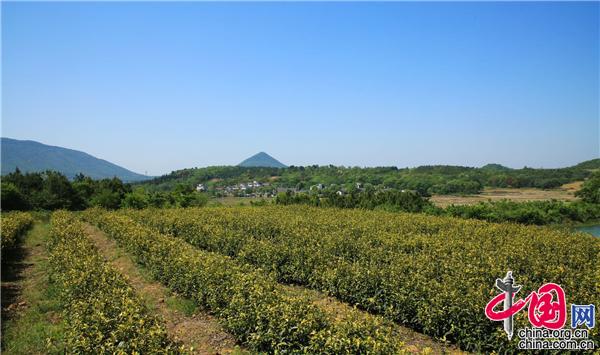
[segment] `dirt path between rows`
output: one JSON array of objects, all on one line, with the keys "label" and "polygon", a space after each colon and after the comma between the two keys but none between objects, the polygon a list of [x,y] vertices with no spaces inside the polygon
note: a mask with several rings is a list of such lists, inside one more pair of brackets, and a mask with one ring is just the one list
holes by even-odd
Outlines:
[{"label": "dirt path between rows", "polygon": [[[3,330],[7,321],[13,318],[20,308],[26,306],[25,302],[21,299],[21,291],[26,275],[30,272],[32,265],[32,258],[36,258],[32,254],[32,250],[24,247],[21,240],[15,247],[6,249],[2,251],[1,283],[1,303],[2,311],[1,317]],[[40,254],[40,250],[36,250],[34,254]],[[23,235],[20,239],[24,239]]]},{"label": "dirt path between rows", "polygon": [[144,274],[143,269],[137,266],[131,257],[112,240],[101,231],[92,225],[86,224],[85,229],[91,239],[108,262],[128,278],[130,283],[141,297],[145,300],[149,307],[164,319],[169,333],[175,341],[179,341],[187,348],[193,347],[194,353],[199,354],[221,354],[235,352],[242,350],[236,343],[235,338],[224,330],[216,318],[196,308],[191,301],[174,294],[166,287],[159,283],[152,280],[149,275]]},{"label": "dirt path between rows", "polygon": [[27,301],[23,298],[22,291],[25,283],[29,282],[34,263],[43,256],[43,248],[40,244],[28,249],[24,244],[25,236],[20,236],[19,241],[16,246],[2,251],[1,282],[1,298],[2,350],[5,350],[5,333],[7,324],[14,319],[18,317],[19,313],[28,306]]}]

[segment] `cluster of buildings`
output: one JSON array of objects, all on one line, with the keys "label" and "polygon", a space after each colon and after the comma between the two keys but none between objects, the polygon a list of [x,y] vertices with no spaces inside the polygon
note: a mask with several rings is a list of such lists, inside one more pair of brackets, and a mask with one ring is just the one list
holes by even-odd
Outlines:
[{"label": "cluster of buildings", "polygon": [[[215,187],[214,189],[217,195],[226,196],[258,197],[273,197],[278,191],[278,189],[273,189],[267,188],[271,185],[268,183],[263,183],[256,181],[251,182],[243,183],[227,186],[221,187],[223,186]],[[196,187],[196,191],[200,192],[204,192],[208,191],[208,187],[204,184],[198,184]]]},{"label": "cluster of buildings", "polygon": [[[323,184],[318,184],[310,186],[309,190],[311,191],[315,191],[319,192],[325,189],[327,187]],[[363,184],[359,182],[355,183],[355,188],[360,191],[364,190]],[[346,190],[342,187],[336,191],[336,194],[341,196],[342,195],[346,194]]]},{"label": "cluster of buildings", "polygon": [[[258,188],[270,185],[267,183],[262,183],[256,181],[244,183],[223,187],[216,187],[215,189],[219,191],[226,191],[230,192],[237,191],[243,191]],[[204,192],[208,190],[208,187],[204,184],[201,183],[196,186],[196,191],[200,192]]]},{"label": "cluster of buildings", "polygon": [[[277,193],[289,191],[296,192],[306,192],[306,190],[299,190],[296,188],[285,188],[272,186],[268,183],[263,183],[256,181],[251,181],[253,182],[240,183],[233,185],[215,187],[213,191],[219,196],[257,197],[269,198],[274,197]],[[334,185],[328,186],[320,183],[309,187],[309,191],[317,192],[320,194],[323,190],[331,188]],[[208,186],[201,183],[196,186],[196,191],[200,192],[204,192],[208,191]],[[342,187],[335,192],[339,195],[344,195],[348,192]],[[355,188],[360,191],[364,190],[364,185],[361,183],[356,183]]]},{"label": "cluster of buildings", "polygon": [[230,192],[243,191],[256,189],[265,186],[266,186],[270,185],[265,183],[265,184],[255,181],[251,182],[245,183],[241,183],[234,185],[222,187],[217,187],[216,190],[224,191],[226,192]]}]

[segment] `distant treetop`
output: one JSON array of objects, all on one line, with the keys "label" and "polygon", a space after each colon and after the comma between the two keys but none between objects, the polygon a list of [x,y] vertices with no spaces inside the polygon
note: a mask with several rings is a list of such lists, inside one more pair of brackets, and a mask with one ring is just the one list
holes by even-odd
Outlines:
[{"label": "distant treetop", "polygon": [[492,163],[488,164],[487,164],[481,167],[482,170],[486,170],[503,171],[512,170],[511,168],[504,166],[500,164]]}]

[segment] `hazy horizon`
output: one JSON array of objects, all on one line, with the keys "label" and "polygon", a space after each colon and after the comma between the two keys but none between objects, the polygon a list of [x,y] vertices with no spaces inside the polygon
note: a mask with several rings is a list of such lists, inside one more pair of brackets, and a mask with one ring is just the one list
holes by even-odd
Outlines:
[{"label": "hazy horizon", "polygon": [[287,165],[389,166],[406,167],[440,164],[474,166],[496,163],[515,168],[526,166],[550,168],[570,166],[600,156],[599,57],[600,3],[586,3],[120,3],[2,3],[2,136],[79,150],[134,171],[155,176],[184,168],[236,164],[262,150]]}]

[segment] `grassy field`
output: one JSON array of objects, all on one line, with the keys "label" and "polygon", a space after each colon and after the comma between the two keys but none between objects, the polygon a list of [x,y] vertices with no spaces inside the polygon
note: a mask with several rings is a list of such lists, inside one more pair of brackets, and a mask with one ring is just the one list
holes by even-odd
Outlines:
[{"label": "grassy field", "polygon": [[481,194],[473,195],[435,195],[430,199],[434,204],[440,207],[445,207],[452,204],[458,205],[469,204],[475,204],[479,202],[496,201],[505,199],[517,202],[550,200],[553,199],[565,201],[572,201],[577,199],[574,194],[581,186],[582,182],[576,182],[574,183],[566,184],[557,189],[545,190],[533,188],[485,188]]}]

